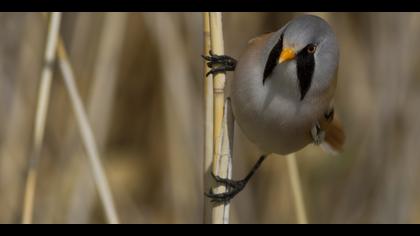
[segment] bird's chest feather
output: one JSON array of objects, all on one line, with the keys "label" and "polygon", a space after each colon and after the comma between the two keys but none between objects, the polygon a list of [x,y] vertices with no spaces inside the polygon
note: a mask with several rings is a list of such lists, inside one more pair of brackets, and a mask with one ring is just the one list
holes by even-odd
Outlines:
[{"label": "bird's chest feather", "polygon": [[[278,68],[279,72],[275,73],[278,77],[274,78],[268,78],[264,84],[258,69],[241,69],[236,73],[231,86],[231,97],[234,114],[238,124],[249,139],[259,146],[262,150],[267,150],[282,154],[292,152],[301,148],[311,142],[310,129],[326,109],[327,103],[321,97],[312,95],[311,89],[302,101],[301,99],[297,79],[293,77],[294,69],[291,63],[288,68]],[[237,66],[248,66],[248,68],[255,65],[244,63]]]}]

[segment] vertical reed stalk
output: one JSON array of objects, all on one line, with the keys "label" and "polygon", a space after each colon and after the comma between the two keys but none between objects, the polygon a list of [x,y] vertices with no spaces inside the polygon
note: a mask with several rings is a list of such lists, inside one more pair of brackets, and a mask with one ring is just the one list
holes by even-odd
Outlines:
[{"label": "vertical reed stalk", "polygon": [[44,57],[44,64],[41,76],[38,98],[36,112],[33,139],[32,155],[29,164],[29,169],[25,188],[22,218],[22,223],[29,224],[33,222],[33,216],[34,202],[37,178],[37,172],[44,135],[47,114],[49,103],[51,86],[53,71],[53,66],[56,54],[55,53],[59,36],[59,32],[61,19],[61,12],[53,12],[49,22],[47,41]]},{"label": "vertical reed stalk", "polygon": [[[203,173],[204,182],[203,184],[205,192],[210,188],[211,175],[210,174],[213,157],[213,76],[210,74],[207,78],[206,75],[209,69],[204,61],[204,81],[205,121],[204,120],[205,126],[205,139],[204,162]],[[208,12],[204,12],[203,15],[204,44],[203,51],[204,49],[203,55],[207,55],[211,47],[210,34],[210,17]],[[204,223],[211,223],[211,208],[210,201],[204,196]]]},{"label": "vertical reed stalk", "polygon": [[[227,112],[224,112],[225,104],[225,95],[224,93],[226,77],[224,73],[217,73],[213,79],[213,92],[214,96],[213,105],[214,103],[213,112],[214,121],[213,132],[214,147],[213,160],[213,170],[214,174],[222,177],[223,178],[230,178],[232,169],[231,166],[231,155],[228,134],[229,127],[227,127]],[[224,48],[222,24],[222,14],[219,12],[212,12],[210,15],[210,26],[211,46],[212,50],[215,54],[222,55],[224,54]],[[213,205],[212,210],[212,223],[221,224],[225,224],[229,223],[229,219],[230,203],[222,204]],[[221,193],[226,191],[226,186],[219,186],[212,189],[216,193]]]},{"label": "vertical reed stalk", "polygon": [[108,223],[115,224],[119,223],[119,221],[110,189],[103,166],[100,159],[98,149],[94,137],[93,132],[88,120],[86,112],[83,106],[83,104],[75,83],[75,77],[65,49],[62,41],[60,39],[58,46],[58,52],[59,64],[63,79],[67,88],[72,106],[75,113],[77,122],[82,139],[84,145],[88,156],[92,172],[105,213]]},{"label": "vertical reed stalk", "polygon": [[288,168],[290,182],[292,189],[293,196],[296,215],[298,224],[307,224],[308,222],[307,214],[305,204],[304,205],[303,193],[301,185],[300,177],[299,176],[298,167],[296,159],[296,155],[294,153],[287,156],[286,157],[287,164]]},{"label": "vertical reed stalk", "polygon": [[[95,60],[94,73],[92,79],[92,83],[87,104],[88,119],[91,121],[91,125],[99,152],[103,151],[107,141],[112,115],[112,111],[116,95],[116,85],[118,81],[119,75],[120,60],[122,59],[122,52],[125,41],[125,32],[129,13],[113,12],[104,13],[104,21],[98,43],[98,54],[96,62]],[[72,199],[69,205],[68,223],[79,223],[88,222],[90,216],[96,201],[96,191],[94,183],[85,180],[91,176],[89,168],[84,168],[82,172],[73,176],[76,180],[76,188],[72,194]],[[74,155],[80,156],[81,151],[78,145]]]}]

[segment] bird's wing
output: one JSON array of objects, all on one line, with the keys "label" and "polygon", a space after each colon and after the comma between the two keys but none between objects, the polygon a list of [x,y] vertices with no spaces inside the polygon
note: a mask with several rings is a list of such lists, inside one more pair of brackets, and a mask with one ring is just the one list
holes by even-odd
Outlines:
[{"label": "bird's wing", "polygon": [[264,39],[269,35],[275,32],[268,32],[266,33],[265,33],[256,37],[253,38],[248,41],[248,44],[252,44],[256,41]]}]

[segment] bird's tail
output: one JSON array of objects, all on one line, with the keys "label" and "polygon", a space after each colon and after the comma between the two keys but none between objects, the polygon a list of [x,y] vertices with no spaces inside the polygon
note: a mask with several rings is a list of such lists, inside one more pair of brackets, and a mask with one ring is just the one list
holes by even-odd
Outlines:
[{"label": "bird's tail", "polygon": [[321,144],[321,148],[328,153],[335,155],[339,154],[343,149],[345,141],[345,133],[343,129],[340,121],[337,116],[338,115],[335,115],[332,121],[326,126],[325,131],[326,132],[324,141]]}]

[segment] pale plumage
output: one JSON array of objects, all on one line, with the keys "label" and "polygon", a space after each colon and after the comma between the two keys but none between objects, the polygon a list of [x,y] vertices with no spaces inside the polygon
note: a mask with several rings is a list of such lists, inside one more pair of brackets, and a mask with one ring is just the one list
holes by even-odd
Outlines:
[{"label": "pale plumage", "polygon": [[334,115],[333,98],[337,82],[336,74],[339,60],[339,53],[335,35],[328,24],[320,18],[315,16],[305,15],[294,19],[277,31],[252,39],[238,61],[228,56],[211,54],[203,57],[209,61],[208,66],[212,67],[211,73],[216,73],[234,69],[234,77],[228,81],[228,94],[236,122],[247,137],[260,148],[263,154],[250,172],[244,179],[237,181],[215,177],[216,182],[232,187],[227,193],[215,194],[211,192],[206,195],[214,201],[221,202],[228,201],[241,191],[269,153],[286,154],[296,152],[310,143],[314,143],[333,153],[340,151],[344,143],[345,136],[340,124]]},{"label": "pale plumage", "polygon": [[[234,72],[234,78],[230,81],[229,92],[236,121],[246,136],[266,153],[286,154],[297,151],[313,141],[310,132],[312,128],[324,115],[330,108],[336,85],[336,79],[335,75],[338,63],[338,48],[334,34],[326,22],[318,17],[305,15],[294,19],[285,26],[276,32],[264,35],[251,41],[244,53],[239,59]],[[311,43],[317,45],[314,55],[315,66],[309,87],[304,95],[303,100],[297,73],[297,60],[290,60],[276,65],[270,74],[263,83],[264,70],[271,51],[279,41],[283,34],[283,48],[292,48],[298,53]]]}]

